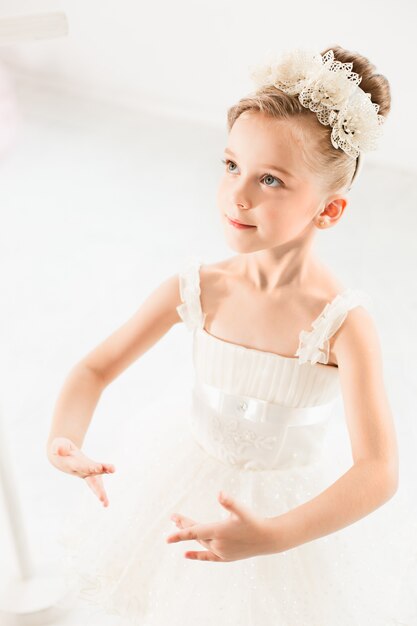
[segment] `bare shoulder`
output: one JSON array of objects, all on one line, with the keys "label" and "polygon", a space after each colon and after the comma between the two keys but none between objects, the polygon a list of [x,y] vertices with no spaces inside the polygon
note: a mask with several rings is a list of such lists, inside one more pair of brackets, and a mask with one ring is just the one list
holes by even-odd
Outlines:
[{"label": "bare shoulder", "polygon": [[357,305],[348,311],[344,322],[334,334],[332,338],[332,344],[333,352],[336,356],[339,367],[345,367],[361,365],[362,374],[364,374],[364,368],[368,367],[378,368],[382,369],[382,354],[380,340],[377,325],[372,315],[367,308],[361,305]]},{"label": "bare shoulder", "polygon": [[209,264],[205,263],[201,265],[200,271],[202,278],[210,280],[210,278],[215,278],[221,275],[233,275],[234,261],[236,257],[232,257]]},{"label": "bare shoulder", "polygon": [[219,296],[226,288],[226,281],[237,277],[234,261],[235,256],[212,263],[208,264],[205,263],[200,266],[200,281],[202,296],[208,293],[213,295],[217,292]]},{"label": "bare shoulder", "polygon": [[394,494],[398,486],[398,448],[393,415],[385,384],[382,352],[377,325],[370,312],[361,304],[349,310],[344,322],[335,334],[334,349],[338,359],[339,377],[344,404],[346,420],[351,441],[352,457],[355,462],[369,461],[378,463],[378,479],[385,500]]}]

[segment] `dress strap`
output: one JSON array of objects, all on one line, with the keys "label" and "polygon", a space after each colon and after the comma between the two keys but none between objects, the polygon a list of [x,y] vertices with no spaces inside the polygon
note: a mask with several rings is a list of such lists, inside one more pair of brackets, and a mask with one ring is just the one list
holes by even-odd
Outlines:
[{"label": "dress strap", "polygon": [[179,274],[179,280],[180,296],[183,303],[176,307],[177,312],[186,325],[188,330],[192,330],[198,327],[203,328],[205,322],[206,314],[202,312],[200,296],[201,291],[200,286],[200,266],[203,264],[200,258],[195,256],[187,258],[181,268]]},{"label": "dress strap", "polygon": [[373,299],[367,292],[357,289],[347,288],[345,291],[337,295],[332,301],[327,303],[320,315],[312,322],[312,330],[308,331],[301,331],[299,335],[299,346],[295,355],[300,357],[299,364],[307,362],[328,364],[329,356],[329,340],[334,333],[338,330],[344,321],[349,310],[359,305],[363,305],[372,309],[373,305]]}]

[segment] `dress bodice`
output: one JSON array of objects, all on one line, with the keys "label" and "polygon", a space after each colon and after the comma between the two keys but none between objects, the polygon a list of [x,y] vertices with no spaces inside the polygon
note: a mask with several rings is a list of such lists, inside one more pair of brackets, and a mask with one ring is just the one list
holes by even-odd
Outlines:
[{"label": "dress bodice", "polygon": [[326,305],[309,330],[299,332],[299,345],[294,356],[289,357],[236,344],[213,336],[204,327],[206,316],[201,307],[200,268],[202,264],[198,258],[193,257],[187,260],[179,275],[182,304],[177,307],[178,313],[193,334],[193,361],[195,378],[192,394],[191,426],[196,439],[206,450],[221,460],[249,469],[271,469],[306,462],[316,459],[335,400],[340,396],[339,368],[327,365],[329,354],[329,340],[343,322],[349,310],[357,305],[373,303],[367,292],[348,288]]}]

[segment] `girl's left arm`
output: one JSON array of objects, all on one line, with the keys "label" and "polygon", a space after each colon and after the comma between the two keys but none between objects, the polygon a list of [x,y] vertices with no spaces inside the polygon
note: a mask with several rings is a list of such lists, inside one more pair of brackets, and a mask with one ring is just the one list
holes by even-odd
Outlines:
[{"label": "girl's left arm", "polygon": [[365,308],[358,306],[350,310],[343,324],[333,336],[333,351],[336,355],[347,424],[351,443],[353,466],[325,490],[312,499],[281,515],[264,519],[267,543],[272,547],[271,552],[280,552],[331,533],[351,524],[375,510],[394,495],[398,487],[399,464],[396,434],[392,415],[384,384],[381,348],[374,320]]}]

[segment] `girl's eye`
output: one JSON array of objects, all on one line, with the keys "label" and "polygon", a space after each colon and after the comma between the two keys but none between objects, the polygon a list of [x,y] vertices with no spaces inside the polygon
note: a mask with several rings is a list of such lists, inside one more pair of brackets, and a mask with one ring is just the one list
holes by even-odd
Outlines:
[{"label": "girl's eye", "polygon": [[[226,170],[229,172],[235,171],[233,170],[228,169],[229,164],[237,165],[234,162],[229,159],[222,159],[222,161],[226,166]],[[266,174],[263,178],[262,180],[267,179],[271,179],[276,181],[280,183],[280,185],[283,185],[282,181],[276,177],[273,176],[269,174]],[[267,186],[272,187],[272,185],[268,184],[267,185]]]},{"label": "girl's eye", "polygon": [[227,171],[231,171],[228,169],[228,165],[231,163],[233,163],[235,165],[232,160],[226,159],[227,160],[223,159],[222,159],[222,161],[226,166]]}]

